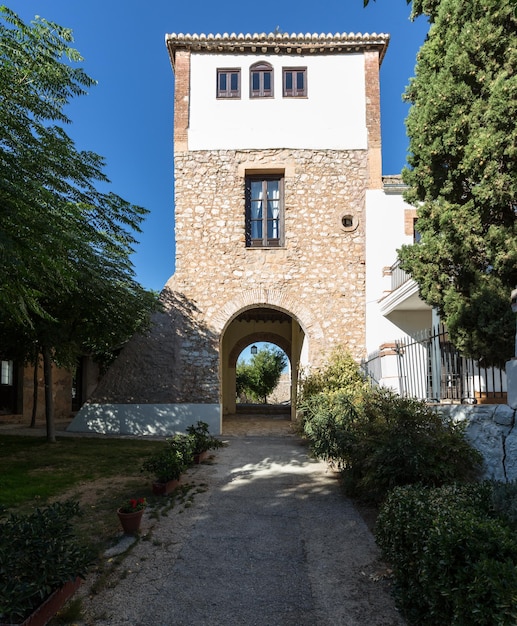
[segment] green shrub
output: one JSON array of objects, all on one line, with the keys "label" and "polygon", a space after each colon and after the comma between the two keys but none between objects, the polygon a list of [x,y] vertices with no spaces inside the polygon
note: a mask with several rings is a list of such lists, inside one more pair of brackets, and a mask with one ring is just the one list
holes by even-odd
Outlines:
[{"label": "green shrub", "polygon": [[341,468],[346,465],[349,451],[355,437],[353,424],[357,419],[355,401],[369,386],[352,356],[343,347],[336,347],[331,354],[328,362],[320,368],[312,370],[302,381],[298,404],[298,422],[302,435],[308,438],[313,455]]},{"label": "green shrub", "polygon": [[494,484],[492,492],[492,502],[494,509],[502,515],[512,524],[514,528],[517,528],[517,481],[512,481],[507,483],[498,482]]},{"label": "green shrub", "polygon": [[354,423],[357,419],[357,412],[351,397],[346,392],[317,393],[306,399],[303,405],[303,433],[309,441],[312,453],[318,458],[325,460],[331,465],[336,465],[341,468],[345,466],[350,455],[351,449],[356,445],[354,427]]},{"label": "green shrub", "polygon": [[91,558],[85,548],[79,545],[73,533],[70,520],[79,514],[78,502],[69,501],[61,503],[56,503],[46,508],[38,509],[30,515],[19,515],[11,514],[0,521],[0,621],[9,623],[20,622],[45,600],[54,591],[68,581],[74,581],[78,576],[84,577]]},{"label": "green shrub", "polygon": [[470,445],[464,436],[463,427],[443,418],[423,402],[399,396],[385,388],[363,390],[360,394],[352,395],[345,391],[330,391],[314,394],[305,399],[301,406],[303,433],[308,439],[314,455],[342,469],[345,488],[350,495],[375,502],[382,502],[389,490],[396,486],[419,483],[431,486],[438,486],[454,482],[468,482],[478,477],[482,461],[481,454]]},{"label": "green shrub", "polygon": [[142,463],[142,471],[154,475],[156,481],[164,483],[173,480],[178,480],[180,477],[193,462],[194,453],[193,444],[193,439],[188,435],[178,434],[166,440],[163,448],[158,452],[152,455]]},{"label": "green shrub", "polygon": [[377,520],[376,539],[385,557],[392,564],[396,585],[396,595],[399,605],[410,624],[430,626],[514,626],[517,622],[517,541],[511,528],[494,511],[492,504],[492,486],[488,483],[481,484],[453,485],[437,488],[410,486],[396,488],[388,495]]},{"label": "green shrub", "polygon": [[302,406],[309,398],[320,393],[343,392],[351,396],[360,394],[369,387],[369,385],[357,364],[349,353],[343,347],[339,346],[332,351],[327,363],[323,366],[313,370],[305,377],[301,380],[300,400]]},{"label": "green shrub", "polygon": [[191,425],[186,429],[187,433],[191,440],[192,448],[195,455],[213,449],[224,447],[224,442],[209,434],[209,427],[207,423],[199,420],[196,425]]},{"label": "green shrub", "polygon": [[479,475],[482,461],[481,454],[471,446],[464,436],[464,427],[444,418],[423,402],[415,399],[401,397],[386,388],[375,388],[364,394],[358,407],[359,418],[355,423],[355,444],[349,452],[348,463],[344,474],[345,484],[351,494],[381,503],[389,490],[396,486],[419,483],[431,486],[438,486],[454,482],[472,481]]}]

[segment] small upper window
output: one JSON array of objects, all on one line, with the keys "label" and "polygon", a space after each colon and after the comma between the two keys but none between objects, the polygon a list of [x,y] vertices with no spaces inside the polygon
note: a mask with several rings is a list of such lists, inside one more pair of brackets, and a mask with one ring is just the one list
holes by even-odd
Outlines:
[{"label": "small upper window", "polygon": [[250,97],[273,97],[273,68],[269,63],[263,62],[259,62],[251,66],[250,71]]},{"label": "small upper window", "polygon": [[240,69],[217,69],[217,98],[240,98]]},{"label": "small upper window", "polygon": [[307,68],[283,68],[283,97],[307,97]]},{"label": "small upper window", "polygon": [[421,239],[421,234],[418,230],[418,227],[417,222],[418,222],[417,218],[413,218],[413,242],[415,243],[419,243]]}]

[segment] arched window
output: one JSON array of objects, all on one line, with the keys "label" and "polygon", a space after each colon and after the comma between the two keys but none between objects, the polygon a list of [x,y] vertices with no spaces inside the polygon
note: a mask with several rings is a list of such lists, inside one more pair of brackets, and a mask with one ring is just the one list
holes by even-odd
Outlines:
[{"label": "arched window", "polygon": [[257,62],[250,67],[250,98],[261,97],[273,97],[273,70],[272,65],[266,62]]}]

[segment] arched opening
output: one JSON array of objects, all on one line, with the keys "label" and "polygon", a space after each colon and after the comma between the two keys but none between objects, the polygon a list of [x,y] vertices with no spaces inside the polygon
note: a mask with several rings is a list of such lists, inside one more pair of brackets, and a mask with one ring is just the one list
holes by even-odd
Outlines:
[{"label": "arched opening", "polygon": [[237,360],[244,349],[251,345],[266,342],[278,347],[285,353],[290,364],[290,377],[288,393],[289,398],[286,407],[292,420],[296,416],[297,385],[299,373],[308,352],[306,335],[298,320],[290,312],[274,307],[261,305],[254,307],[247,307],[236,313],[226,325],[221,336],[220,360],[221,400],[223,418],[227,415],[237,414],[236,375]]},{"label": "arched opening", "polygon": [[246,347],[240,354],[236,364],[237,392],[237,412],[244,411],[244,405],[262,406],[267,404],[267,411],[271,412],[274,408],[287,410],[291,403],[291,364],[289,358],[282,348],[271,342],[254,342]]}]

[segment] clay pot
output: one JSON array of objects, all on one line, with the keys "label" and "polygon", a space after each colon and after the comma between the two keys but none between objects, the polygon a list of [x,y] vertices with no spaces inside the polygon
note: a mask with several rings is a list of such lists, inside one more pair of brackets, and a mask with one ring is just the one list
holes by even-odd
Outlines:
[{"label": "clay pot", "polygon": [[116,511],[125,534],[131,535],[137,533],[140,527],[141,521],[144,512],[143,508],[142,510],[130,513],[123,513],[120,509]]},{"label": "clay pot", "polygon": [[167,495],[175,490],[180,484],[180,479],[176,480],[172,480],[165,482],[158,482],[156,481],[152,483],[152,490],[155,495]]}]

